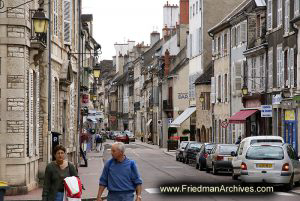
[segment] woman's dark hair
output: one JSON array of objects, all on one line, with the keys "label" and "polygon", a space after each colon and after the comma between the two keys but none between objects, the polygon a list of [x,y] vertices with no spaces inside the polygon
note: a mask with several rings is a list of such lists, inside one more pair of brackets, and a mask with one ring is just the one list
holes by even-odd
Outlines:
[{"label": "woman's dark hair", "polygon": [[65,147],[61,145],[57,145],[54,149],[54,154],[53,152],[54,156],[57,152],[57,151],[62,150],[65,154],[66,150]]}]

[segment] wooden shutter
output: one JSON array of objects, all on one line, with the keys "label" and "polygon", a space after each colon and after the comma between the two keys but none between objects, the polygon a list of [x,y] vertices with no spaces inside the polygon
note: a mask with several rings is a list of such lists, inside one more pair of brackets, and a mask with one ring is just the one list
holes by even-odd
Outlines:
[{"label": "wooden shutter", "polygon": [[294,0],[294,13],[295,17],[299,15],[299,3],[300,1],[298,0]]},{"label": "wooden shutter", "polygon": [[235,41],[235,30],[234,26],[231,30],[231,47],[234,47]]},{"label": "wooden shutter", "polygon": [[284,29],[285,33],[288,33],[289,31],[289,19],[290,7],[289,0],[285,0],[285,20]]},{"label": "wooden shutter", "polygon": [[33,87],[34,84],[33,79],[33,70],[31,69],[29,69],[29,116],[29,134],[28,139],[29,157],[32,157],[33,155],[33,130],[34,126],[33,125],[33,121],[34,117],[33,116],[34,106],[33,99],[34,97],[33,90],[34,92]]},{"label": "wooden shutter", "polygon": [[64,43],[69,45],[71,44],[72,28],[72,7],[71,0],[64,0],[64,32]]},{"label": "wooden shutter", "polygon": [[282,47],[280,53],[281,53],[280,57],[281,61],[280,72],[280,79],[281,83],[280,85],[283,89],[285,85],[284,75],[285,71],[284,70],[285,63],[284,58],[284,51],[282,51]]},{"label": "wooden shutter", "polygon": [[239,62],[235,63],[235,90],[241,90],[242,78],[242,62]]},{"label": "wooden shutter", "polygon": [[242,22],[244,23],[241,23],[241,41],[240,42],[242,43],[247,41],[247,26],[246,22]]},{"label": "wooden shutter", "polygon": [[292,47],[290,50],[290,84],[292,88],[295,86],[295,74],[294,69],[295,71],[294,62],[294,50]]},{"label": "wooden shutter", "polygon": [[211,77],[211,103],[213,103],[213,105],[216,101],[216,90],[215,86],[217,85],[215,85],[216,81],[215,83],[215,77]]},{"label": "wooden shutter", "polygon": [[213,38],[212,43],[212,54],[214,57],[215,53],[215,40]]},{"label": "wooden shutter", "polygon": [[270,49],[268,52],[268,88],[272,89],[273,87],[273,49]]},{"label": "wooden shutter", "polygon": [[40,109],[40,99],[39,97],[40,93],[39,86],[40,88],[39,80],[40,80],[39,76],[39,72],[37,70],[36,75],[36,95],[35,93],[36,99],[36,115],[35,113],[36,117],[35,116],[36,123],[35,121],[36,127],[36,152],[35,150],[36,155],[39,155],[39,139],[40,127],[39,129],[40,125],[39,123]]},{"label": "wooden shutter", "polygon": [[277,27],[281,26],[282,24],[282,0],[278,0],[277,3]]},{"label": "wooden shutter", "polygon": [[222,32],[221,37],[221,49],[220,53],[223,58],[224,54],[224,35]]},{"label": "wooden shutter", "polygon": [[268,30],[272,29],[272,0],[268,0],[267,9],[267,28]]},{"label": "wooden shutter", "polygon": [[285,86],[290,87],[291,85],[291,81],[290,77],[291,79],[290,68],[291,67],[290,60],[291,56],[290,55],[290,49],[287,49],[287,65],[286,63],[287,76]]},{"label": "wooden shutter", "polygon": [[216,90],[216,103],[220,102],[218,101],[219,95],[219,87],[218,89],[219,85],[218,87],[219,83],[218,84],[219,80],[219,76],[217,75],[215,79],[217,80],[215,80],[215,84],[216,88],[215,86]]},{"label": "wooden shutter", "polygon": [[281,85],[281,79],[280,81],[281,75],[280,77],[281,71],[281,48],[279,47],[277,47],[277,83],[276,81],[278,89]]}]

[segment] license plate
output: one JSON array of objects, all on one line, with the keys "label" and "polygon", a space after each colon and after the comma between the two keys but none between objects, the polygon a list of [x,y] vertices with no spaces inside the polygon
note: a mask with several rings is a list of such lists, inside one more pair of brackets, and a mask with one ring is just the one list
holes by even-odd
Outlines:
[{"label": "license plate", "polygon": [[228,161],[232,161],[233,158],[232,157],[228,157]]},{"label": "license plate", "polygon": [[272,164],[256,164],[256,167],[259,168],[272,168]]}]

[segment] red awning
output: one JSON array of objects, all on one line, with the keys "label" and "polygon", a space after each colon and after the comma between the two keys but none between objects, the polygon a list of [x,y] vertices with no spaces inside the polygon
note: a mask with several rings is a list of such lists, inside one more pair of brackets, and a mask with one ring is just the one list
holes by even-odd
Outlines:
[{"label": "red awning", "polygon": [[236,114],[229,118],[229,123],[234,124],[238,124],[245,123],[247,118],[256,113],[259,110],[253,109],[251,110],[242,110],[236,113]]}]

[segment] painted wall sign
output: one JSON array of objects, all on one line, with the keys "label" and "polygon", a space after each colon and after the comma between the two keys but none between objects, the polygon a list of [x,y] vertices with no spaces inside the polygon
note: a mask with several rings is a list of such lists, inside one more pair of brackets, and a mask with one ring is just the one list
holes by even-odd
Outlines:
[{"label": "painted wall sign", "polygon": [[262,105],[261,108],[261,117],[272,117],[272,105]]},{"label": "painted wall sign", "polygon": [[295,111],[293,110],[285,110],[285,120],[289,121],[293,121],[296,120],[295,117]]}]

